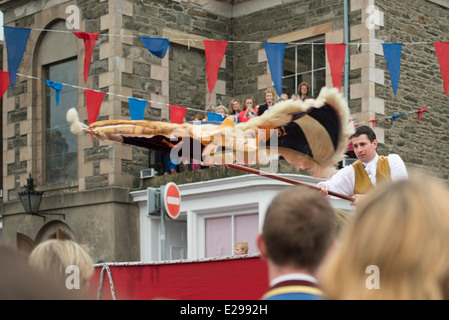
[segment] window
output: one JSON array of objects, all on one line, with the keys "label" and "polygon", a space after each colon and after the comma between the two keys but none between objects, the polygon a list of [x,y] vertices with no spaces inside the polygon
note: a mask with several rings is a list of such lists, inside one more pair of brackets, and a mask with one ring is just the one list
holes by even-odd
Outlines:
[{"label": "window", "polygon": [[320,37],[321,38],[314,38],[295,43],[289,43],[285,49],[283,69],[283,92],[287,93],[290,97],[292,94],[297,93],[298,85],[304,81],[310,85],[311,89],[311,96],[315,98],[318,95],[321,88],[325,86],[325,70],[326,68],[324,38]]},{"label": "window", "polygon": [[227,256],[234,255],[234,244],[241,241],[246,241],[249,245],[249,249],[248,253],[258,252],[255,241],[258,230],[259,219],[258,214],[246,214],[244,215],[237,215],[209,218],[205,219],[206,257]]},{"label": "window", "polygon": [[[77,136],[70,132],[70,126],[66,119],[66,114],[69,109],[77,106],[77,89],[73,87],[63,86],[60,96],[60,100],[58,105],[56,105],[56,90],[46,85],[45,140],[45,157],[46,179],[47,183],[51,184],[60,183],[77,179]],[[53,64],[46,67],[46,79],[62,83],[77,85],[78,63],[77,59],[73,59]]]}]

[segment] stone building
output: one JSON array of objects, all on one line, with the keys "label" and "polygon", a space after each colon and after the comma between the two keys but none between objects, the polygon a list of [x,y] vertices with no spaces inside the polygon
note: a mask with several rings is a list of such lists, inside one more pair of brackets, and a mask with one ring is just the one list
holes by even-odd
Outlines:
[{"label": "stone building", "polygon": [[[283,90],[291,96],[301,81],[310,82],[315,97],[321,87],[332,85],[329,63],[326,58],[325,43],[348,43],[348,54],[345,64],[342,90],[348,99],[351,112],[361,124],[375,118],[380,154],[399,153],[410,170],[423,170],[444,180],[448,180],[447,145],[447,101],[432,41],[444,41],[449,2],[444,0],[411,0],[404,6],[402,2],[381,0],[321,0],[305,1],[283,0],[179,0],[167,1],[145,0],[58,0],[54,1],[0,0],[5,26],[31,28],[30,34],[14,88],[5,93],[2,104],[3,148],[3,167],[2,242],[29,250],[33,245],[50,237],[69,237],[90,247],[95,260],[120,261],[139,261],[140,234],[138,206],[129,193],[151,185],[157,187],[167,181],[192,182],[235,174],[224,168],[142,180],[139,171],[155,165],[155,153],[144,149],[71,134],[64,117],[69,108],[76,107],[82,121],[87,122],[85,89],[99,90],[106,93],[97,119],[129,119],[128,96],[148,100],[144,119],[157,120],[169,117],[169,104],[188,107],[187,118],[211,105],[226,104],[235,97],[241,100],[248,95],[255,95],[257,103],[263,103],[264,89],[273,86],[263,42],[287,42],[284,60]],[[207,86],[203,40],[229,40],[214,90],[210,96]],[[36,189],[44,192],[40,211],[50,213],[63,213],[65,217],[46,214],[46,219],[24,214],[18,195],[31,173]],[[401,74],[398,91],[395,100],[382,48],[382,43],[403,42]],[[87,83],[83,80],[84,45],[71,31],[81,31],[100,34],[94,49]],[[138,36],[170,38],[171,51],[162,59],[151,55]],[[65,83],[59,107],[54,102],[54,94],[41,78]],[[419,122],[416,110],[431,106]],[[6,45],[3,49],[3,70],[7,70]],[[393,122],[391,115],[407,113]]]}]

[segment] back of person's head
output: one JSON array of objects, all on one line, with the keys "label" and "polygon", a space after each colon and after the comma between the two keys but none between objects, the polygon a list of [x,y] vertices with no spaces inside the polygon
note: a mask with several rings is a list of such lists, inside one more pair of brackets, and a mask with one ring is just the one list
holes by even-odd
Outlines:
[{"label": "back of person's head", "polygon": [[294,186],[286,188],[277,195],[272,201],[267,210],[263,226],[262,233],[269,259],[275,264],[279,266],[288,266],[296,268],[303,268],[313,272],[317,269],[330,246],[333,242],[335,234],[335,217],[334,212],[328,201],[322,197],[320,193],[304,186]]},{"label": "back of person's head", "polygon": [[93,273],[93,263],[91,258],[85,249],[75,242],[70,240],[48,240],[41,243],[31,252],[29,259],[29,263],[34,267],[42,271],[47,272],[64,281],[67,279],[68,275],[66,272],[68,267],[75,266],[79,270],[80,284],[82,286],[88,285],[89,280]]},{"label": "back of person's head", "polygon": [[354,133],[350,136],[350,140],[351,139],[354,137],[358,137],[362,135],[362,134],[366,134],[369,140],[372,142],[376,139],[376,135],[373,129],[367,126],[360,126],[356,128]]},{"label": "back of person's head", "polygon": [[319,277],[324,290],[330,299],[449,299],[449,189],[440,182],[420,176],[385,184],[377,188],[357,207],[355,215],[343,232],[340,245],[325,262]]},{"label": "back of person's head", "polygon": [[61,283],[57,281],[47,273],[37,270],[28,264],[28,256],[10,247],[4,246],[0,246],[0,300],[56,300],[77,299],[81,298],[76,293],[68,291]]}]

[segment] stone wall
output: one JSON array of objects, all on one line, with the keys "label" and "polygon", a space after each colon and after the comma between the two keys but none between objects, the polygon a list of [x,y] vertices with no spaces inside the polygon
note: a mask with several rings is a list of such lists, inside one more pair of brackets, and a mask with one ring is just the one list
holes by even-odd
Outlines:
[{"label": "stone wall", "polygon": [[[449,137],[447,133],[449,128],[449,113],[437,56],[432,42],[446,41],[448,8],[434,3],[434,1],[417,1],[407,1],[406,9],[403,3],[395,1],[376,1],[376,5],[384,14],[384,26],[376,30],[376,37],[387,43],[403,43],[401,59],[401,71],[397,93],[395,101],[389,74],[385,72],[385,86],[376,85],[376,96],[385,100],[385,114],[378,114],[379,118],[412,111],[427,107],[432,107],[423,113],[422,120],[418,123],[418,113],[413,113],[396,118],[392,124],[390,118],[379,122],[375,125],[384,128],[385,142],[379,148],[382,153],[397,153],[402,156],[409,169],[422,171],[445,180],[449,179],[448,147]],[[376,67],[387,71],[386,61],[382,55],[376,55]]]}]

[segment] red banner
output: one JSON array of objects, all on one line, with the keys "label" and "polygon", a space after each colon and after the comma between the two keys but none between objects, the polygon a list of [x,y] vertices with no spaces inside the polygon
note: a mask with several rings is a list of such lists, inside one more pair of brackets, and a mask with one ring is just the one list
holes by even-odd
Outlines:
[{"label": "red banner", "polygon": [[97,33],[74,32],[73,32],[78,38],[83,39],[85,48],[84,69],[84,79],[85,83],[87,82],[89,70],[90,69],[91,59],[95,44],[95,41],[99,38],[99,34]]},{"label": "red banner", "polygon": [[188,110],[184,107],[173,105],[170,104],[169,106],[170,110],[170,119],[171,123],[173,123],[182,124],[186,113],[187,111]]},{"label": "red banner", "polygon": [[[268,278],[266,262],[257,257],[248,257],[246,258],[233,258],[221,260],[190,262],[146,264],[139,265],[130,263],[129,265],[120,264],[108,266],[112,280],[109,277],[108,273],[104,272],[103,284],[101,290],[101,300],[112,299],[114,295],[117,300],[173,299],[180,300],[259,300],[268,288]],[[91,291],[94,296],[98,292],[100,277],[103,266],[101,265],[95,268],[95,272],[91,280]],[[113,288],[111,293],[111,283]]]},{"label": "red banner", "polygon": [[95,122],[97,118],[99,111],[101,107],[101,104],[105,95],[105,92],[100,92],[86,89],[85,92],[86,100],[86,104],[88,117],[88,121],[89,125]]},{"label": "red banner", "polygon": [[344,62],[346,49],[346,44],[325,44],[329,63],[330,67],[333,86],[341,90],[341,86],[343,71]]},{"label": "red banner", "polygon": [[210,102],[211,98],[212,92],[215,86],[218,74],[219,69],[223,59],[224,55],[228,43],[229,42],[225,41],[203,40],[205,48],[206,62],[206,69],[207,81],[210,94],[209,100]]}]

